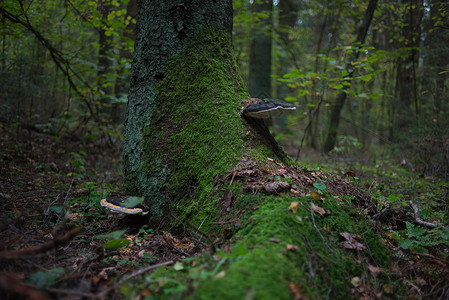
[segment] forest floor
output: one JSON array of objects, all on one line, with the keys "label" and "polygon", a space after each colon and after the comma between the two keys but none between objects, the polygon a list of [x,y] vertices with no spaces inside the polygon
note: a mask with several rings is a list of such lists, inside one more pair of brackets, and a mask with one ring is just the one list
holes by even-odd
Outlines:
[{"label": "forest floor", "polygon": [[[208,251],[207,241],[203,242],[193,236],[175,237],[162,225],[150,228],[145,217],[121,216],[104,211],[99,204],[99,200],[106,195],[122,196],[121,149],[106,146],[106,143],[88,139],[78,140],[59,138],[25,129],[19,126],[0,123],[0,299],[106,298],[126,298],[127,292],[122,284],[138,276],[147,274],[157,267],[174,264],[187,258],[198,256]],[[345,174],[351,181],[360,180],[359,188],[367,190],[378,203],[378,213],[373,218],[373,224],[388,247],[393,263],[388,275],[407,289],[402,296],[432,299],[449,299],[449,236],[447,228],[430,229],[420,225],[449,224],[447,213],[449,206],[447,182],[438,178],[426,177],[420,178],[398,167],[388,167],[384,164],[373,167],[361,167],[357,170],[346,170]],[[391,291],[393,287],[385,284],[378,297],[387,296],[395,298]],[[403,198],[412,199],[420,214],[419,220],[409,202],[399,201]],[[158,292],[143,288],[139,293],[139,297],[151,296]],[[292,298],[305,300],[292,289]],[[374,277],[381,270],[369,269]]]}]

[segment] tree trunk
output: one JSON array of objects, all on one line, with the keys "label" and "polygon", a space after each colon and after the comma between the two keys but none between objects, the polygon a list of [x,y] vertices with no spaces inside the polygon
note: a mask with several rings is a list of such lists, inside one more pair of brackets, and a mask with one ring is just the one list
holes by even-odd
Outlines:
[{"label": "tree trunk", "polygon": [[272,28],[272,0],[264,1],[260,4],[256,3],[252,3],[252,12],[260,12],[265,11],[269,13],[269,17],[261,21],[262,25],[258,28],[252,31],[254,38],[251,43],[250,52],[248,87],[248,91],[251,97],[267,98],[271,98],[271,57],[272,37],[270,33],[265,31]]},{"label": "tree trunk", "polygon": [[203,206],[211,205],[206,197],[212,190],[213,179],[234,166],[250,150],[249,143],[257,148],[261,139],[248,133],[239,112],[247,95],[236,65],[231,41],[232,21],[232,0],[215,2],[196,0],[175,4],[164,1],[143,0],[139,11],[138,30],[132,74],[124,136],[124,164],[125,186],[128,194],[144,196],[154,219],[162,217],[167,210],[167,201],[171,199],[173,204],[179,207],[183,218],[200,211]]},{"label": "tree trunk", "polygon": [[[112,45],[113,41],[111,37],[106,35],[106,30],[102,25],[99,29],[99,44],[98,61],[97,84],[98,90],[101,92],[100,99],[101,106],[99,110],[103,114],[99,117],[104,121],[111,119],[111,111],[110,98],[112,94],[113,87],[108,81],[108,75],[111,71],[112,63],[110,57],[112,49]],[[111,5],[106,3],[103,1],[99,1],[98,10],[101,14],[104,20],[109,14],[111,10]]]},{"label": "tree trunk", "polygon": [[[410,0],[404,0],[400,2],[407,7],[407,12],[404,18],[404,23],[407,25],[403,27],[402,32],[403,41],[401,43],[400,47],[407,49],[407,55],[398,58],[397,67],[397,76],[396,80],[397,84],[397,91],[398,101],[395,109],[397,117],[396,128],[401,129],[408,125],[413,121],[412,116],[416,117],[418,114],[418,105],[416,79],[416,69],[418,64],[419,54],[417,48],[419,47],[421,36],[421,24],[423,13],[423,0],[408,1]],[[411,109],[413,105],[415,109]]]},{"label": "tree trunk", "polygon": [[449,57],[447,54],[447,49],[449,49],[449,37],[447,28],[445,28],[440,24],[443,24],[445,19],[444,12],[449,11],[449,3],[442,1],[435,1],[428,4],[430,7],[430,14],[424,28],[424,32],[427,32],[424,44],[425,48],[424,50],[427,55],[423,63],[424,67],[423,82],[423,87],[432,95],[433,101],[433,113],[443,115],[447,112],[448,106],[445,102],[448,92],[445,82],[446,82],[449,74],[444,71],[448,68],[449,62]]},{"label": "tree trunk", "polygon": [[[125,69],[116,70],[117,75],[114,87],[114,91],[115,97],[119,98],[124,97],[128,93],[129,87],[129,78],[125,74]],[[112,121],[117,124],[123,122],[123,113],[124,107],[123,103],[115,103],[112,107]],[[123,42],[127,39],[134,41],[136,40],[136,26],[134,22],[129,22],[123,35],[122,42]],[[130,0],[126,7],[126,17],[130,17],[136,20],[137,14],[137,0]],[[119,53],[119,59],[132,60],[132,53],[122,46]]]},{"label": "tree trunk", "polygon": [[[345,91],[342,91],[337,97],[333,104],[330,118],[328,132],[324,148],[324,152],[330,152],[334,147],[336,143],[336,139],[338,131],[338,126],[339,124],[341,111],[344,105],[347,95]],[[370,0],[365,15],[364,19],[357,38],[355,45],[361,46],[364,42],[369,27],[377,5],[377,0]],[[359,55],[359,51],[353,51],[353,53],[350,57],[350,61],[347,65],[346,69],[349,73],[347,77],[352,78],[353,76],[353,71],[351,68],[351,64],[356,61]]]}]

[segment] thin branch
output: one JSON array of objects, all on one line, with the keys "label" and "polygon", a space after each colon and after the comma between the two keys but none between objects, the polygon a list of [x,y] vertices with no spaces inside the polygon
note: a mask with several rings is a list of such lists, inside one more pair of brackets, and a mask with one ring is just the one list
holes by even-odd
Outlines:
[{"label": "thin branch", "polygon": [[96,295],[95,298],[99,298],[102,299],[112,290],[116,288],[118,288],[124,283],[138,276],[142,275],[147,272],[160,267],[170,265],[174,263],[173,259],[168,261],[149,266],[141,269],[122,279],[116,284],[110,287]]},{"label": "thin branch", "polygon": [[313,207],[313,201],[311,201],[310,208],[311,215],[313,226],[317,232],[320,236],[323,242],[332,254],[340,261],[341,261],[340,257],[336,254],[326,241],[325,239],[316,225],[314,216]]},{"label": "thin branch", "polygon": [[428,228],[437,228],[437,225],[431,222],[425,221],[420,217],[419,212],[419,207],[412,201],[410,201],[410,206],[413,210],[414,212],[415,222],[418,223],[418,224]]}]

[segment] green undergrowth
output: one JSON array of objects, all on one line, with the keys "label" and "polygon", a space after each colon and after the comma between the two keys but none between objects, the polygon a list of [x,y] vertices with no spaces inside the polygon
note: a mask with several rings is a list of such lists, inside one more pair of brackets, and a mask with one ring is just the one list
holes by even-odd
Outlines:
[{"label": "green undergrowth", "polygon": [[[362,189],[369,190],[369,194],[376,204],[379,215],[376,219],[381,223],[385,234],[393,238],[393,243],[401,250],[406,252],[398,252],[393,255],[406,259],[412,253],[429,253],[439,256],[448,257],[447,245],[449,247],[449,217],[447,213],[449,206],[448,198],[449,186],[447,178],[442,177],[425,175],[414,169],[412,165],[405,160],[400,164],[393,161],[384,161],[368,164],[353,164],[349,165],[329,164],[323,161],[319,164],[321,168],[330,170],[334,173],[344,175],[348,171],[354,172],[355,176],[352,181]],[[412,201],[419,210],[421,220],[435,224],[436,228],[427,228],[416,223],[414,219],[414,210],[409,206]]]},{"label": "green undergrowth", "polygon": [[[182,299],[186,298],[201,299],[291,299],[294,290],[311,299],[329,298],[350,298],[354,278],[360,278],[360,285],[369,286],[374,290],[379,289],[388,278],[388,274],[383,273],[375,279],[367,270],[368,266],[386,268],[390,266],[388,251],[368,223],[351,209],[329,196],[317,204],[328,212],[322,216],[311,212],[311,198],[307,196],[299,198],[286,195],[275,196],[240,194],[237,206],[246,203],[254,207],[252,213],[243,218],[241,229],[234,234],[234,239],[231,245],[223,244],[215,255],[207,254],[198,258],[189,258],[167,269],[160,269],[144,278],[139,284],[150,289],[155,299]],[[364,246],[363,250],[347,250],[340,246],[342,240],[340,236],[344,231],[359,235],[358,241]],[[289,209],[292,202],[298,202],[297,209]]]}]

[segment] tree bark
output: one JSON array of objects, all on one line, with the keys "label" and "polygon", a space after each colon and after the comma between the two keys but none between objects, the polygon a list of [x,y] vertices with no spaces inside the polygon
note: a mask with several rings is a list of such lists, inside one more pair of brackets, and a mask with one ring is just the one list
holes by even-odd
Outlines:
[{"label": "tree bark", "polygon": [[[332,106],[331,114],[329,124],[328,132],[324,148],[324,152],[330,152],[334,147],[336,143],[336,139],[338,131],[338,126],[339,124],[341,111],[344,105],[347,95],[344,89],[337,97]],[[370,0],[370,1],[366,10],[364,19],[357,38],[355,44],[358,48],[364,43],[365,39],[367,33],[375,10],[377,5],[377,0]],[[358,59],[359,53],[358,51],[353,51],[352,55],[350,56],[350,60],[346,67],[349,73],[347,77],[350,78],[348,81],[353,77],[353,71],[351,67],[352,63]]]},{"label": "tree bark", "polygon": [[231,168],[249,151],[250,146],[258,147],[260,139],[248,134],[239,112],[247,95],[244,85],[238,73],[231,41],[232,21],[232,0],[210,1],[195,0],[187,2],[179,2],[143,0],[140,7],[137,27],[138,31],[131,77],[131,83],[124,137],[124,164],[125,186],[128,194],[144,196],[153,218],[158,219],[167,211],[167,200],[179,208],[180,218],[185,218],[200,211],[203,206],[211,205],[206,196],[211,192],[213,179]]}]

